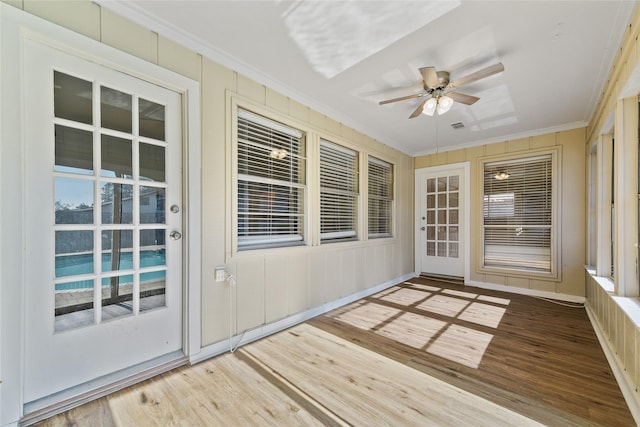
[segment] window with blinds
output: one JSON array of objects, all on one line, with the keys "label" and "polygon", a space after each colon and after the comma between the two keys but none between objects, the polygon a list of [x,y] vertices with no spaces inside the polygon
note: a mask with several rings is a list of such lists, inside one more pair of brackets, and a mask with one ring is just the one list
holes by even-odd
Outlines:
[{"label": "window with blinds", "polygon": [[552,217],[552,154],[514,160],[484,163],[484,194],[483,199],[484,267],[511,268],[542,272],[551,272],[552,262],[552,253],[551,246],[554,233]]},{"label": "window with blinds", "polygon": [[320,224],[321,242],[325,243],[338,241],[353,240],[357,238],[358,192],[359,173],[358,168],[358,152],[321,139],[320,144],[320,199],[321,209]]},{"label": "window with blinds", "polygon": [[239,108],[238,113],[237,142],[237,234],[239,250],[304,244],[304,209],[306,194],[306,177],[305,139],[303,132]]},{"label": "window with blinds", "polygon": [[379,159],[370,156],[368,160],[368,236],[371,240],[372,238],[392,237],[392,214],[393,192],[393,165]]}]

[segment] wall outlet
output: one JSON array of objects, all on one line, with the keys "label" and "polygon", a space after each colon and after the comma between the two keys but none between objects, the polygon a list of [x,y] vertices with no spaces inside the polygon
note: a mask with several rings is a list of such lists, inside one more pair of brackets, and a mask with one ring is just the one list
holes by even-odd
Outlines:
[{"label": "wall outlet", "polygon": [[220,282],[225,281],[227,277],[226,268],[223,266],[217,266],[219,267],[215,267],[215,280],[216,282]]}]

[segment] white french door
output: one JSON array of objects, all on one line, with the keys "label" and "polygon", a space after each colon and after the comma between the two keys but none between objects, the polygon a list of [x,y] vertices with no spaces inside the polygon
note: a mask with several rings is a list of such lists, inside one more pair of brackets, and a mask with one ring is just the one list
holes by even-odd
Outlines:
[{"label": "white french door", "polygon": [[464,277],[465,261],[464,242],[465,186],[465,168],[458,168],[448,169],[438,168],[438,169],[417,174],[417,190],[419,194],[415,201],[420,204],[417,208],[419,235],[416,252],[417,270],[424,273],[460,277]]},{"label": "white french door", "polygon": [[25,128],[27,250],[25,336],[24,402],[28,403],[160,357],[180,357],[183,353],[182,212],[182,187],[181,94],[121,72],[32,41],[26,41],[24,52],[25,93],[24,98]]}]

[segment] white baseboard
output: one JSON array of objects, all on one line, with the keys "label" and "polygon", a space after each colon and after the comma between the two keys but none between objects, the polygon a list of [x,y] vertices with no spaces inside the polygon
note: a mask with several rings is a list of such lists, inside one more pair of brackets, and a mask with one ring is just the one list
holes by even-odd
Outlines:
[{"label": "white baseboard", "polygon": [[612,371],[636,424],[640,426],[640,402],[638,394],[634,390],[633,383],[622,366],[605,334],[600,325],[588,302],[585,306],[587,314]]},{"label": "white baseboard", "polygon": [[195,364],[215,356],[229,351],[240,346],[270,335],[350,303],[362,298],[366,297],[413,278],[417,276],[413,272],[389,281],[311,309],[268,324],[261,325],[252,329],[247,330],[240,334],[228,339],[220,341],[202,348],[201,351],[191,356],[189,360],[191,364]]},{"label": "white baseboard", "polygon": [[524,288],[488,283],[476,281],[465,281],[465,285],[485,289],[494,290],[517,294],[532,296],[576,303],[584,303],[586,299],[582,296],[578,296],[558,293]]}]

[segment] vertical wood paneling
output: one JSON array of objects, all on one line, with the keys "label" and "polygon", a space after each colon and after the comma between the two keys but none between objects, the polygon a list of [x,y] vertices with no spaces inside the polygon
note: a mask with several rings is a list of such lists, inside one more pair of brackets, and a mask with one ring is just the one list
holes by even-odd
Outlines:
[{"label": "vertical wood paneling", "polygon": [[366,273],[366,254],[365,248],[359,247],[354,250],[354,279],[356,291],[360,291],[365,289],[372,284],[367,282]]},{"label": "vertical wood paneling", "polygon": [[104,43],[143,59],[156,64],[158,63],[158,35],[151,31],[143,28],[103,7],[101,10],[101,21],[100,25],[101,36],[100,40]]},{"label": "vertical wood paneling", "polygon": [[488,145],[485,146],[485,154],[488,156],[503,154],[507,152],[507,146],[506,142],[501,142],[497,143]]},{"label": "vertical wood paneling", "polygon": [[624,316],[624,365],[629,377],[635,379],[636,375],[636,366],[638,362],[635,356],[635,350],[636,346],[635,341],[636,336],[635,331],[636,327],[629,317]]},{"label": "vertical wood paneling", "polygon": [[329,302],[342,296],[342,280],[341,259],[341,255],[339,251],[331,251],[326,254],[327,266],[326,275],[327,279],[326,284],[327,298]]},{"label": "vertical wood paneling", "polygon": [[202,63],[202,56],[163,36],[158,36],[158,65],[176,72],[197,81],[201,81]]},{"label": "vertical wood paneling", "polygon": [[239,94],[252,100],[260,104],[264,105],[266,102],[266,87],[240,74],[238,76],[237,90]]},{"label": "vertical wood paneling", "polygon": [[287,282],[288,304],[288,315],[299,313],[309,308],[309,256],[306,254],[297,254],[288,256],[288,273]]},{"label": "vertical wood paneling", "polygon": [[528,278],[514,277],[508,277],[506,278],[507,282],[507,286],[517,287],[522,288],[529,288],[530,286],[530,281]]},{"label": "vertical wood paneling", "polygon": [[556,143],[556,134],[550,133],[552,134],[546,134],[532,137],[530,143],[532,149],[541,148],[553,147]]},{"label": "vertical wood paneling", "polygon": [[530,139],[528,138],[524,138],[520,139],[507,141],[507,150],[508,152],[512,152],[525,151],[530,149]]},{"label": "vertical wood paneling", "polygon": [[327,261],[325,252],[315,252],[310,256],[309,281],[309,303],[311,307],[318,306],[327,302],[328,298],[326,289],[327,285]]},{"label": "vertical wood paneling", "polygon": [[341,256],[341,285],[340,296],[342,297],[353,294],[356,290],[355,275],[355,264],[354,253],[353,249],[348,249],[340,252]]},{"label": "vertical wood paneling", "polygon": [[238,324],[237,329],[238,333],[255,327],[264,324],[265,318],[265,302],[264,283],[265,275],[264,260],[258,257],[257,258],[245,259],[237,263],[238,268],[237,275],[237,320]]},{"label": "vertical wood paneling", "polygon": [[288,114],[289,104],[289,99],[285,96],[271,89],[266,88],[266,100],[265,98],[266,106],[284,114]]},{"label": "vertical wood paneling", "polygon": [[288,315],[288,302],[289,294],[288,289],[289,263],[287,257],[277,256],[264,256],[265,263],[264,278],[264,293],[265,320],[267,323],[284,318]]},{"label": "vertical wood paneling", "polygon": [[95,40],[100,40],[100,8],[97,4],[87,1],[38,1],[28,0],[23,3],[19,1],[9,3],[20,7],[24,6],[25,11],[42,18],[89,37]]}]

